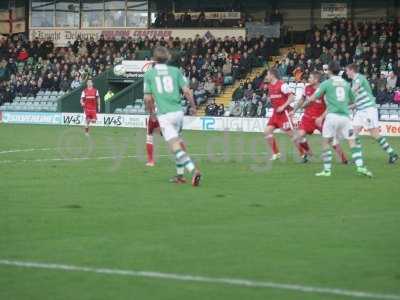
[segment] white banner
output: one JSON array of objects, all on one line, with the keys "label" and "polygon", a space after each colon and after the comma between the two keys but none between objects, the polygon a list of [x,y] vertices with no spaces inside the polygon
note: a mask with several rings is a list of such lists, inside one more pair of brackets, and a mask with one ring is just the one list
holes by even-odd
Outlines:
[{"label": "white banner", "polygon": [[30,41],[36,38],[43,39],[51,39],[55,44],[55,45],[60,47],[65,46],[70,42],[72,44],[77,38],[86,39],[95,38],[93,39],[98,40],[102,34],[107,39],[111,39],[113,38],[118,39],[122,37],[143,38],[147,37],[152,38],[152,37],[168,39],[170,37],[178,37],[181,39],[186,38],[195,38],[197,34],[201,37],[208,36],[212,36],[218,38],[246,36],[246,32],[244,28],[220,28],[214,29],[215,28],[206,29],[199,28],[193,29],[129,29],[125,28],[117,29],[84,29],[80,30],[68,29],[46,29],[30,28]]},{"label": "white banner", "polygon": [[[268,120],[267,118],[246,118],[224,117],[211,117],[207,116],[201,117],[197,117],[185,116],[184,121],[184,130],[215,131],[240,132],[263,132]],[[28,112],[3,112],[0,116],[0,122],[18,124],[37,124],[60,125],[69,125],[84,126],[84,115],[81,113],[50,113]],[[103,114],[98,114],[95,126],[104,127],[146,128],[147,115]],[[380,122],[380,132],[384,136],[400,137],[400,122]],[[362,135],[368,134],[365,130]]]},{"label": "white banner", "polygon": [[145,60],[123,60],[122,63],[123,67],[124,66],[127,73],[144,73],[150,68],[153,63],[153,61]]},{"label": "white banner", "polygon": [[[239,12],[205,12],[204,14],[206,19],[217,19],[217,20],[222,19],[229,20],[227,19],[233,20],[237,19],[237,20],[241,18],[241,13]],[[200,14],[200,12],[189,12],[187,13],[191,16],[192,20],[198,18]],[[174,13],[175,17],[175,18],[179,18],[184,15],[186,14],[184,13]]]},{"label": "white banner", "polygon": [[57,125],[61,125],[62,123],[61,117],[61,113],[57,113],[35,112],[4,112],[0,115],[0,119],[3,123],[22,124],[38,124]]},{"label": "white banner", "polygon": [[347,18],[347,3],[321,3],[321,18],[323,19],[342,18]]}]

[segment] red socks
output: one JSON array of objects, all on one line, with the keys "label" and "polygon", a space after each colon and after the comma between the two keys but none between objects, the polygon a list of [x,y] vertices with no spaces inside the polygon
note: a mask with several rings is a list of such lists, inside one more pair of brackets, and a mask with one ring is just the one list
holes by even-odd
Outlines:
[{"label": "red socks", "polygon": [[279,153],[279,151],[277,143],[275,137],[271,135],[272,136],[267,136],[266,138],[268,143],[271,148],[273,154],[275,154]]},{"label": "red socks", "polygon": [[153,140],[153,136],[151,135],[147,135],[146,139],[146,143],[147,161],[150,162],[154,162],[154,151]]},{"label": "red socks", "polygon": [[333,145],[333,147],[337,155],[341,161],[342,163],[346,163],[348,162],[347,158],[340,145],[338,143],[337,145]]}]

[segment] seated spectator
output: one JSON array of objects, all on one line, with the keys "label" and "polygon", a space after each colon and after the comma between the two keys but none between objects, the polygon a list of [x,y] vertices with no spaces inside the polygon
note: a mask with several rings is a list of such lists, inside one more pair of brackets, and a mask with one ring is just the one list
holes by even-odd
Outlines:
[{"label": "seated spectator", "polygon": [[206,90],[204,88],[204,84],[203,82],[199,82],[196,89],[193,93],[196,104],[199,106],[207,101],[208,98]]},{"label": "seated spectator", "polygon": [[224,77],[229,76],[233,75],[232,74],[232,63],[231,59],[226,59],[224,65],[223,63],[222,72],[224,76]]},{"label": "seated spectator", "polygon": [[209,96],[213,96],[215,95],[216,87],[214,82],[210,76],[209,75],[206,79],[204,86],[205,91],[206,91]]},{"label": "seated spectator", "polygon": [[390,92],[389,94],[385,87],[386,86],[380,86],[378,89],[378,91],[376,97],[376,101],[379,105],[380,104],[390,103],[392,99],[391,100]]},{"label": "seated spectator", "polygon": [[396,88],[395,92],[394,93],[393,99],[394,103],[400,104],[400,88]]},{"label": "seated spectator", "polygon": [[62,79],[61,77],[59,88],[60,88],[60,91],[64,91],[65,92],[69,90],[71,85],[71,84],[67,77],[65,75]]},{"label": "seated spectator", "polygon": [[25,62],[29,57],[29,54],[27,50],[23,47],[18,53],[17,60],[18,58],[18,62],[19,61]]},{"label": "seated spectator", "polygon": [[222,104],[218,106],[217,115],[218,116],[224,116],[225,113],[224,104]]},{"label": "seated spectator", "polygon": [[218,72],[216,77],[214,79],[215,86],[217,93],[217,94],[221,94],[223,88],[224,82],[224,77],[221,72]]},{"label": "seated spectator", "polygon": [[266,108],[262,101],[259,101],[257,105],[256,116],[260,118],[264,118],[266,115]]},{"label": "seated spectator", "polygon": [[206,107],[205,112],[206,115],[209,116],[217,116],[218,112],[218,106],[215,104],[215,100],[210,100],[210,101]]},{"label": "seated spectator", "polygon": [[392,71],[390,71],[386,79],[386,88],[389,92],[393,92],[398,85],[398,78],[396,74]]},{"label": "seated spectator", "polygon": [[251,101],[254,91],[252,87],[252,84],[250,83],[247,84],[247,88],[244,92],[244,95],[243,99],[247,101]]},{"label": "seated spectator", "polygon": [[1,60],[3,61],[0,61],[0,80],[6,80],[8,77],[8,72],[6,66],[7,66],[7,62],[5,60]]},{"label": "seated spectator", "polygon": [[235,102],[242,100],[244,97],[244,85],[242,81],[239,86],[233,93],[232,97],[232,101],[236,101]]},{"label": "seated spectator", "polygon": [[302,67],[301,66],[297,66],[293,72],[293,76],[294,76],[296,82],[301,82],[303,77],[304,72]]},{"label": "seated spectator", "polygon": [[240,77],[241,77],[248,73],[252,66],[251,65],[250,60],[248,56],[247,52],[244,52],[242,57],[241,58],[239,62],[240,70]]},{"label": "seated spectator", "polygon": [[257,113],[257,106],[260,101],[260,97],[254,92],[251,99],[251,103],[249,112],[249,116],[251,117],[255,117]]},{"label": "seated spectator", "polygon": [[190,89],[193,91],[197,90],[197,89],[199,85],[199,83],[197,79],[195,78],[197,77],[192,77],[189,84]]}]

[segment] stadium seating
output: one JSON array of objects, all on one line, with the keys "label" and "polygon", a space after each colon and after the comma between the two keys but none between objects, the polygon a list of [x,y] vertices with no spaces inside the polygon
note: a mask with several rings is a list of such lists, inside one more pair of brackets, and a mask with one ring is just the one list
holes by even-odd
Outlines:
[{"label": "stadium seating", "polygon": [[6,103],[0,106],[0,111],[16,111],[49,112],[54,112],[58,111],[58,99],[65,94],[63,91],[57,92],[44,91],[40,91],[36,97],[30,96],[32,97],[23,97],[17,96],[12,103]]},{"label": "stadium seating", "polygon": [[[114,111],[115,114],[132,114],[141,115],[146,114],[144,102],[142,99],[136,99],[133,105],[128,105],[122,108],[116,108]],[[185,100],[182,100],[182,109],[185,113],[187,109],[187,104]]]}]

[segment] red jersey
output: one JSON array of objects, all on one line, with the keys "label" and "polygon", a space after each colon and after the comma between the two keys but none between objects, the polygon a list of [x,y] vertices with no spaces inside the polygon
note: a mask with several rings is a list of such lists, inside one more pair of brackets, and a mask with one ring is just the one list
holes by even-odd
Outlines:
[{"label": "red jersey", "polygon": [[286,103],[290,94],[292,94],[291,90],[287,84],[280,80],[273,84],[272,83],[268,84],[268,92],[272,107],[273,107],[274,111],[280,106],[281,106]]},{"label": "red jersey", "polygon": [[[305,108],[304,113],[307,117],[310,117],[315,119],[319,117],[325,112],[326,108],[325,102],[324,101],[323,96],[311,103]],[[315,92],[316,88],[311,85],[307,85],[304,90],[303,95],[307,101]]]},{"label": "red jersey", "polygon": [[97,89],[93,88],[87,88],[83,90],[81,96],[81,100],[83,101],[85,110],[93,111],[97,111],[97,99],[99,99],[99,93]]}]

